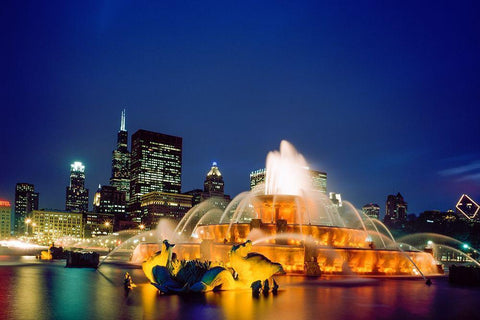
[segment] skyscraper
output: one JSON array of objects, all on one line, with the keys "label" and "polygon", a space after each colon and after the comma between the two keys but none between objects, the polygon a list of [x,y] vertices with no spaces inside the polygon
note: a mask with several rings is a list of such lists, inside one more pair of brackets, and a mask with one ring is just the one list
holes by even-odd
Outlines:
[{"label": "skyscraper", "polygon": [[141,217],[141,196],[152,191],[156,191],[170,193],[181,193],[182,147],[182,138],[174,136],[142,130],[138,130],[132,137],[132,143],[130,173],[131,174],[129,212],[133,219],[140,221]]},{"label": "skyscraper", "polygon": [[66,187],[66,210],[72,212],[88,212],[88,189],[85,188],[85,166],[80,162],[75,162],[71,164],[70,181],[70,185]]},{"label": "skyscraper", "polygon": [[404,200],[403,196],[399,193],[396,195],[388,195],[386,203],[386,208],[384,220],[385,223],[390,224],[402,223],[406,222],[407,214],[407,204]]},{"label": "skyscraper", "polygon": [[115,187],[119,191],[125,192],[126,201],[128,201],[130,196],[130,154],[128,150],[128,132],[126,131],[125,120],[125,110],[123,110],[121,116],[121,121],[120,130],[117,135],[117,145],[116,149],[112,152],[112,174],[110,180],[111,186]]},{"label": "skyscraper", "polygon": [[[212,197],[225,197],[224,190],[224,182],[223,177],[218,167],[216,162],[212,162],[212,166],[207,175],[204,181],[204,191],[202,196],[203,200]],[[229,198],[231,197],[227,196],[229,200]]]},{"label": "skyscraper", "polygon": [[103,225],[106,223],[112,227],[112,231],[117,229],[119,225],[119,221],[125,219],[126,208],[125,193],[126,192],[118,191],[116,187],[110,186],[99,186],[99,188],[95,194],[93,205],[93,212],[86,215],[86,224],[92,224]]},{"label": "skyscraper", "polygon": [[34,210],[38,210],[39,198],[39,193],[35,192],[33,184],[25,183],[17,183],[15,190],[15,202],[14,217],[13,226],[15,234],[20,235],[24,234],[26,230],[25,221],[26,217]]}]

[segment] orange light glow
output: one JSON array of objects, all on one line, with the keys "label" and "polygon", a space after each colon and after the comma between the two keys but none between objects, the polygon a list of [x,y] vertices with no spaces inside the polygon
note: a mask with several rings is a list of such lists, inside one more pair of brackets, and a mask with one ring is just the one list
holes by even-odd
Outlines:
[{"label": "orange light glow", "polygon": [[9,201],[5,200],[0,200],[0,206],[5,207],[9,207],[11,206]]}]

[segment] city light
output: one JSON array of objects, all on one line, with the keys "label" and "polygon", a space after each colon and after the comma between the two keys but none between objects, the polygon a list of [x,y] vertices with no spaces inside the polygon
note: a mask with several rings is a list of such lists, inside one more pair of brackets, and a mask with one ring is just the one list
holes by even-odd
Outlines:
[{"label": "city light", "polygon": [[81,163],[83,162],[76,161],[72,164],[71,165],[71,170],[73,171],[80,172],[84,172],[85,170],[85,166]]}]

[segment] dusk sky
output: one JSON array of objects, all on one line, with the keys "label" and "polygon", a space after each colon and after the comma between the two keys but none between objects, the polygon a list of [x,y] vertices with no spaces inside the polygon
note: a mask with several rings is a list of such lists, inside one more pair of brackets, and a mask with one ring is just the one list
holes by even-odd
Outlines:
[{"label": "dusk sky", "polygon": [[83,1],[79,2],[59,1],[3,1],[0,16],[2,48],[1,52],[0,198],[13,201],[16,182],[32,182],[40,195],[40,208],[65,209],[65,189],[69,181],[70,162],[81,161],[86,165],[86,180],[91,200],[98,184],[108,184],[111,172],[111,153],[115,147],[122,109],[126,107],[128,138],[139,128],[183,137],[182,191],[203,187],[203,181],[213,161],[217,161],[225,180],[225,191],[233,196],[249,188],[249,172],[264,167],[267,152],[278,149],[281,139],[289,140],[315,169],[328,172],[328,191],[338,192],[358,208],[369,202],[378,203],[384,216],[386,195],[401,192],[408,204],[409,213],[453,209],[461,193],[467,193],[480,202],[480,26],[478,1],[445,2],[405,1],[362,2],[278,1]]}]

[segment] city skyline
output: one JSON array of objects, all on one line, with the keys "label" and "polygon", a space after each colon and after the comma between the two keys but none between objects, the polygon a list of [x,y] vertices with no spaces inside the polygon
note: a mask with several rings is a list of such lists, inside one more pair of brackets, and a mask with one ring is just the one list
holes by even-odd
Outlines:
[{"label": "city skyline", "polygon": [[5,11],[9,13],[2,22],[7,49],[2,60],[3,79],[1,89],[3,115],[6,120],[0,128],[0,141],[5,151],[1,161],[0,197],[13,203],[16,182],[31,182],[40,194],[40,208],[62,208],[70,163],[80,160],[86,167],[86,189],[95,190],[98,184],[107,185],[111,176],[111,159],[119,126],[118,116],[123,108],[127,109],[127,127],[130,133],[142,129],[183,137],[182,192],[201,187],[212,161],[218,161],[225,181],[225,193],[234,196],[249,189],[249,172],[264,167],[267,152],[278,149],[281,139],[289,140],[314,168],[328,173],[328,190],[339,193],[358,209],[367,203],[378,203],[384,216],[386,195],[401,193],[408,203],[409,212],[453,209],[459,197],[465,193],[479,199],[479,125],[471,121],[479,116],[477,88],[479,84],[478,38],[477,4],[415,4],[415,11],[409,5],[387,4],[372,6],[357,3],[324,5],[311,2],[299,4],[253,3],[246,4],[188,5],[151,4],[143,9],[127,4],[61,4],[53,8],[33,3],[26,8],[15,3],[6,4]]}]

